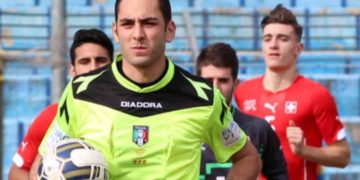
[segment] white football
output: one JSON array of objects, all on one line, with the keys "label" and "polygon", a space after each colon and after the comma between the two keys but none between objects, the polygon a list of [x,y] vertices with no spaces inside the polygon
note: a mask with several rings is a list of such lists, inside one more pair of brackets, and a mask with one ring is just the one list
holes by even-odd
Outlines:
[{"label": "white football", "polygon": [[55,148],[49,149],[43,158],[38,169],[38,179],[41,180],[108,180],[108,168],[106,160],[100,151],[96,150],[90,145],[84,141],[79,139],[65,139],[57,143]]}]

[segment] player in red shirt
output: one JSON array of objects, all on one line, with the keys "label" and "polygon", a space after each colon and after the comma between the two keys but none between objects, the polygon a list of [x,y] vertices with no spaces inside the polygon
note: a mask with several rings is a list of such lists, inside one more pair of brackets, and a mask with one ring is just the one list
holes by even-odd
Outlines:
[{"label": "player in red shirt", "polygon": [[[95,29],[80,29],[75,34],[73,43],[70,49],[71,64],[69,69],[72,77],[83,74],[110,64],[113,58],[113,44],[106,34],[99,30]],[[13,164],[9,173],[9,179],[29,179],[29,172],[31,167],[38,152],[38,148],[48,128],[56,115],[57,109],[57,104],[53,104],[44,109],[38,116],[31,125],[27,133],[13,158]]]},{"label": "player in red shirt", "polygon": [[[262,30],[262,49],[266,66],[265,75],[242,83],[237,88],[234,95],[239,108],[245,112],[265,119],[270,123],[280,139],[283,150],[288,167],[289,177],[290,180],[313,180],[317,179],[319,165],[340,167],[344,167],[349,163],[350,157],[350,151],[349,146],[345,138],[345,131],[339,117],[335,102],[329,91],[319,84],[298,74],[296,65],[298,57],[303,49],[303,44],[299,41],[301,40],[302,28],[297,22],[296,18],[291,11],[279,5],[267,16],[263,19],[261,24]],[[326,142],[327,146],[322,147],[322,139]]]}]

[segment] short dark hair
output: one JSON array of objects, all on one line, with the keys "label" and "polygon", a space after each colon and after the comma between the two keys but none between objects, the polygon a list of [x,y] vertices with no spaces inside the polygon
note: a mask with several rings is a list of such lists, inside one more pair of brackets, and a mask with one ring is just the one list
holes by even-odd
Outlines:
[{"label": "short dark hair", "polygon": [[79,29],[75,34],[73,40],[73,42],[70,49],[70,53],[71,61],[72,65],[75,65],[75,58],[76,60],[75,53],[75,49],[80,46],[86,43],[93,43],[101,46],[107,50],[108,52],[109,57],[112,62],[113,58],[114,50],[113,44],[109,37],[103,32],[97,29]]},{"label": "short dark hair", "polygon": [[299,25],[295,16],[290,10],[284,7],[280,4],[278,4],[270,13],[270,14],[264,17],[261,23],[261,27],[263,31],[266,25],[275,23],[284,24],[292,26],[298,39],[298,41],[301,41],[302,33],[302,27]]},{"label": "short dark hair", "polygon": [[[165,26],[172,18],[172,14],[171,5],[169,0],[157,0],[159,1],[159,5],[160,11],[161,11],[164,18]],[[119,6],[122,0],[116,0],[114,9],[115,13],[115,22],[117,22],[117,17],[119,10]]]},{"label": "short dark hair", "polygon": [[201,69],[203,66],[212,65],[217,67],[230,68],[232,72],[231,73],[233,78],[236,79],[238,74],[238,67],[239,69],[238,58],[236,52],[230,45],[225,43],[219,42],[220,43],[215,43],[210,45],[203,49],[201,51],[197,59],[196,66],[197,74],[200,75],[201,73]]}]

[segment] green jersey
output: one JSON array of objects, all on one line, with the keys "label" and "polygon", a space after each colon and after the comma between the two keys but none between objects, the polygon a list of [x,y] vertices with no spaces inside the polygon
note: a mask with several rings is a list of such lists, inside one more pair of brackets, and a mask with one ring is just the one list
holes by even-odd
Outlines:
[{"label": "green jersey", "polygon": [[225,162],[236,152],[240,150],[246,143],[246,136],[233,120],[224,100],[219,91],[213,87],[210,81],[194,76],[167,60],[167,68],[161,77],[153,83],[143,86],[137,84],[128,79],[121,70],[122,57],[118,56],[110,66],[73,79],[68,85],[59,103],[58,113],[54,121],[40,147],[40,153],[44,154],[49,146],[53,146],[55,142],[65,137],[82,138],[102,152],[108,162],[111,179],[198,179],[201,154],[201,145],[206,142],[211,146],[218,161]]}]

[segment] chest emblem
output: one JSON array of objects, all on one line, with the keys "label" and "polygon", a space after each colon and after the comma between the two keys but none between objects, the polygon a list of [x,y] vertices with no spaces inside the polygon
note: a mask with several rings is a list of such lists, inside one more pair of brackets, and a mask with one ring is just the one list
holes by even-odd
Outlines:
[{"label": "chest emblem", "polygon": [[297,113],[297,103],[298,105],[297,101],[286,101],[285,104],[285,113],[288,114],[293,114]]},{"label": "chest emblem", "polygon": [[141,147],[147,143],[149,139],[149,126],[135,126],[137,125],[133,126],[133,142],[139,146]]}]

